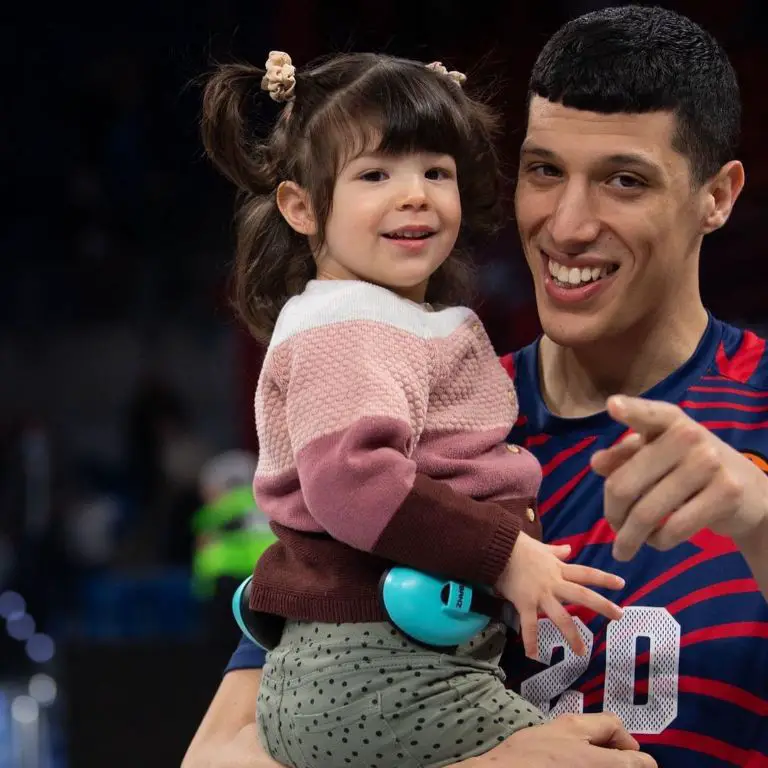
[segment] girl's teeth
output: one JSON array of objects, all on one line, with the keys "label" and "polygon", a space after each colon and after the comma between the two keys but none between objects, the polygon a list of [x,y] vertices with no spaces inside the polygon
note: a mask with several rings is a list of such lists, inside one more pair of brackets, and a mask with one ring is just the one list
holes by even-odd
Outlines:
[{"label": "girl's teeth", "polygon": [[422,239],[428,236],[433,233],[426,231],[413,231],[409,230],[409,231],[396,232],[391,235],[391,237],[401,238],[408,239]]}]

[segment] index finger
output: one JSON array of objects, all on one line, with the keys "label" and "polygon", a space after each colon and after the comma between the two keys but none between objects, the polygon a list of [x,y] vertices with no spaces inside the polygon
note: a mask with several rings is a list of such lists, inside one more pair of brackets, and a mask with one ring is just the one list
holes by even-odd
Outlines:
[{"label": "index finger", "polygon": [[607,408],[609,415],[617,421],[629,427],[636,432],[651,440],[665,431],[682,413],[678,407],[669,403],[619,395],[608,397]]}]

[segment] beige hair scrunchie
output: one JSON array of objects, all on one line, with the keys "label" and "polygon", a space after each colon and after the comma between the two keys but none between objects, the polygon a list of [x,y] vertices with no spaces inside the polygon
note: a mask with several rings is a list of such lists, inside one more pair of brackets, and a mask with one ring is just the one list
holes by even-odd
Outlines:
[{"label": "beige hair scrunchie", "polygon": [[435,61],[425,66],[429,69],[441,75],[446,76],[456,83],[460,88],[466,82],[467,78],[465,74],[457,71],[449,71],[440,61]]},{"label": "beige hair scrunchie", "polygon": [[271,98],[277,102],[286,102],[292,100],[295,96],[296,79],[295,74],[295,68],[292,64],[291,58],[287,53],[279,51],[271,51],[265,65],[266,73],[262,79],[261,88],[269,93]]}]

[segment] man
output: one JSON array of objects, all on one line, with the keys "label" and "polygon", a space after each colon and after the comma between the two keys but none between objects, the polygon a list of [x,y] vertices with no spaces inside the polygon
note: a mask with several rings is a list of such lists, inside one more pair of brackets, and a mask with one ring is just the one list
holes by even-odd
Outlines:
[{"label": "man", "polygon": [[[492,752],[466,762],[475,766],[653,766],[698,767],[768,765],[768,479],[759,467],[768,453],[768,358],[763,340],[715,321],[703,308],[697,282],[702,237],[725,224],[744,183],[743,167],[733,158],[739,134],[740,104],[734,72],[716,41],[689,20],[664,9],[629,6],[590,13],[565,25],[544,47],[531,76],[527,131],[521,154],[516,203],[520,235],[533,277],[544,334],[540,342],[502,360],[518,386],[522,417],[509,439],[535,452],[545,471],[540,503],[545,541],[572,544],[573,561],[620,573],[626,580],[623,620],[609,624],[582,612],[580,627],[591,654],[584,658],[572,655],[547,620],[540,621],[539,658],[547,666],[521,675],[522,693],[557,719],[517,733]],[[243,768],[272,765],[259,749],[252,723],[261,655],[242,643],[218,693],[189,751],[183,768]],[[511,642],[506,667],[516,676],[525,662]],[[618,715],[626,731],[605,715],[570,715],[605,710]],[[648,755],[633,751],[632,732]]]}]

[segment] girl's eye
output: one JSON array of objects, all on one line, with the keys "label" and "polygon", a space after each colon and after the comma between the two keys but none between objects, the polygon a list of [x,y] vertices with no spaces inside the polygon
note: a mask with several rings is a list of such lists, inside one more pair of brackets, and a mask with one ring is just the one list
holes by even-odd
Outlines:
[{"label": "girl's eye", "polygon": [[542,163],[529,166],[528,171],[534,175],[543,178],[555,178],[559,177],[560,173],[559,169],[550,164]]},{"label": "girl's eye", "polygon": [[453,177],[451,171],[445,168],[436,167],[430,169],[425,173],[425,177],[429,180],[438,181],[438,180],[449,179]]},{"label": "girl's eye", "polygon": [[382,181],[386,178],[386,174],[382,171],[378,170],[374,170],[368,171],[360,175],[360,179],[364,181],[371,182],[377,182]]}]

